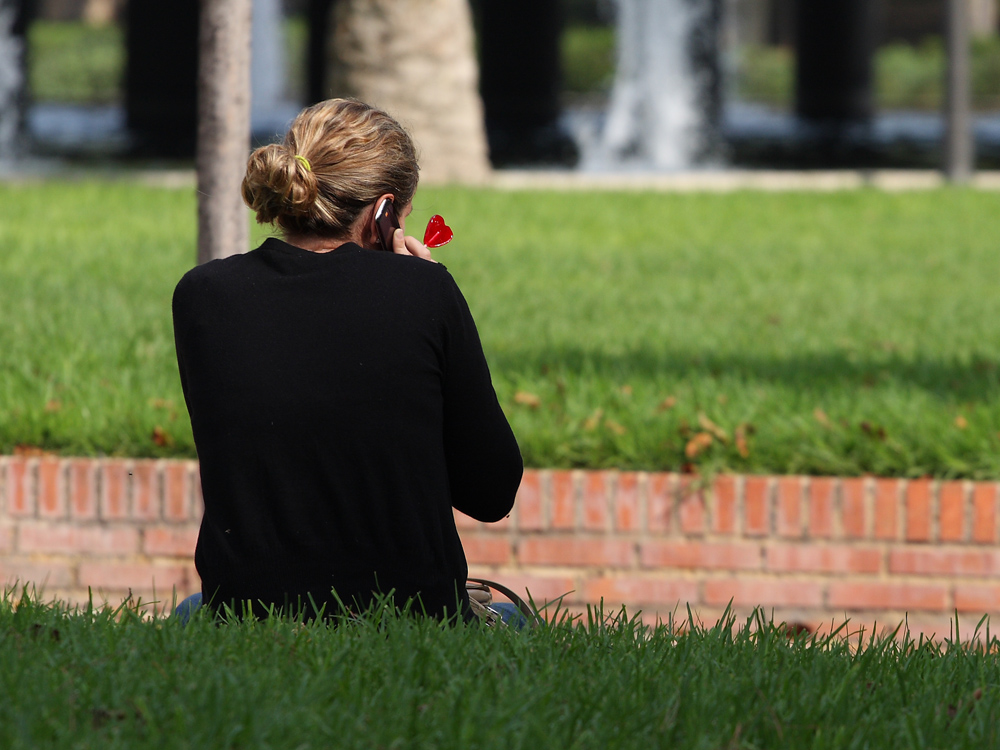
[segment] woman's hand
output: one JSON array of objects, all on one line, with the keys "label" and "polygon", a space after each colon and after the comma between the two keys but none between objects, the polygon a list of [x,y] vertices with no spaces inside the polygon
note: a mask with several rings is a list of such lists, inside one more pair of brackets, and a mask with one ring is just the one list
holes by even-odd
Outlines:
[{"label": "woman's hand", "polygon": [[416,256],[435,263],[430,251],[426,246],[413,236],[405,235],[402,229],[396,229],[393,234],[393,251],[395,254]]}]

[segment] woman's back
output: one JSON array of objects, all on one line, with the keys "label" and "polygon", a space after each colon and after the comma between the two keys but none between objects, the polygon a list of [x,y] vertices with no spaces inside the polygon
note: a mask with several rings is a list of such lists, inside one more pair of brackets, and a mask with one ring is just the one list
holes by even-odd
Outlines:
[{"label": "woman's back", "polygon": [[206,511],[195,559],[206,595],[217,604],[247,601],[294,607],[310,601],[333,608],[332,588],[349,605],[355,598],[363,607],[373,592],[394,590],[401,600],[419,593],[428,612],[453,611],[468,572],[452,516],[452,505],[486,522],[508,513],[521,476],[520,454],[495,396],[472,318],[454,281],[443,267],[420,259],[367,250],[349,242],[328,253],[311,252],[271,238],[254,252],[194,268],[177,287],[174,309],[178,359],[200,459]]}]

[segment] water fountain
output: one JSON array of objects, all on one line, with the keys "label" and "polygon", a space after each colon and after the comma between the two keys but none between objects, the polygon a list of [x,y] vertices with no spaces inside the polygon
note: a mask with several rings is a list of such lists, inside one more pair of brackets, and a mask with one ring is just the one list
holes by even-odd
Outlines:
[{"label": "water fountain", "polygon": [[596,171],[627,170],[682,170],[718,159],[720,141],[718,127],[720,104],[717,53],[717,29],[719,21],[719,0],[617,0],[617,70],[603,127],[589,139],[583,139],[581,169]]},{"label": "water fountain", "polygon": [[284,14],[282,8],[282,0],[253,0],[251,63],[251,119],[253,133],[263,140],[273,139],[277,133],[283,134],[299,107],[286,95],[288,88],[287,65],[283,33]]}]

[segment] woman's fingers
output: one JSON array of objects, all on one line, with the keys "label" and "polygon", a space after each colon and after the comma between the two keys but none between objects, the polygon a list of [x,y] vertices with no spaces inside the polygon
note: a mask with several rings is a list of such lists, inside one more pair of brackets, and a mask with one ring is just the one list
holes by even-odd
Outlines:
[{"label": "woman's fingers", "polygon": [[393,249],[394,253],[404,255],[410,255],[434,262],[429,249],[422,243],[413,236],[404,236],[402,229],[396,229],[393,235]]},{"label": "woman's fingers", "polygon": [[396,254],[408,254],[405,244],[404,234],[402,229],[398,228],[394,230],[392,238],[393,252]]}]

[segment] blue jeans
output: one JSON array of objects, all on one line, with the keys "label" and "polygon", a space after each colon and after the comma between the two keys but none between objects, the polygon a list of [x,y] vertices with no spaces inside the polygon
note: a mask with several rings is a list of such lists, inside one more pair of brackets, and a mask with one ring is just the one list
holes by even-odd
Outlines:
[{"label": "blue jeans", "polygon": [[202,593],[199,592],[184,599],[176,608],[174,612],[174,616],[180,619],[182,625],[186,625],[194,611],[198,610],[202,605]]}]

